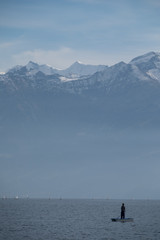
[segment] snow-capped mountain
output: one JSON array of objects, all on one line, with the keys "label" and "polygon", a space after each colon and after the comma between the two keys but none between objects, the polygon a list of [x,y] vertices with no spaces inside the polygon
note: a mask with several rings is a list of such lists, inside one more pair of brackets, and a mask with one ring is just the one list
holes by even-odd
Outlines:
[{"label": "snow-capped mountain", "polygon": [[30,74],[34,75],[38,72],[41,72],[45,74],[46,75],[50,75],[54,74],[56,70],[55,70],[51,67],[47,65],[39,65],[36,63],[30,61],[26,66],[26,68]]},{"label": "snow-capped mountain", "polygon": [[102,71],[106,68],[108,67],[104,65],[87,65],[82,63],[78,61],[77,61],[68,68],[64,70],[59,70],[56,72],[67,77],[73,77],[71,76],[75,77],[75,76],[77,77],[91,75],[97,72]]},{"label": "snow-capped mountain", "polygon": [[143,81],[154,84],[160,82],[160,53],[151,52],[141,56],[135,58],[128,64],[121,62],[110,67],[102,65],[85,65],[78,62],[75,63],[68,68],[64,70],[60,70],[54,69],[49,66],[45,65],[40,65],[36,63],[30,62],[25,66],[17,66],[11,69],[5,74],[1,75],[0,78],[1,85],[3,85],[3,89],[14,90],[29,88],[34,88],[52,91],[53,88],[55,92],[57,85],[57,89],[74,93],[85,91],[91,88],[102,88],[108,92],[118,88],[124,88],[129,85],[141,83]]},{"label": "snow-capped mountain", "polygon": [[19,72],[23,73],[27,75],[34,75],[39,72],[41,72],[45,74],[46,75],[50,75],[55,74],[57,70],[52,68],[52,67],[49,66],[44,64],[45,65],[40,65],[31,61],[25,66],[18,65],[9,70],[8,73],[14,73]]},{"label": "snow-capped mountain", "polygon": [[[128,63],[120,62],[110,67],[98,65],[99,66],[86,65],[76,62],[72,66],[65,70],[57,70],[45,65],[39,65],[30,61],[26,66],[17,66],[9,71],[5,74],[0,76],[0,109],[1,113],[0,124],[12,113],[13,118],[19,119],[23,116],[24,119],[32,118],[37,120],[42,119],[50,119],[53,123],[57,118],[57,121],[79,122],[81,118],[81,122],[96,123],[104,125],[109,124],[121,125],[158,126],[160,127],[160,53],[151,52],[135,58]],[[13,119],[8,117],[12,121]]]},{"label": "snow-capped mountain", "polygon": [[142,56],[140,56],[138,57],[133,59],[130,63],[138,67],[138,69],[147,75],[151,78],[156,80],[159,81],[160,81],[160,53],[151,52],[146,54]]},{"label": "snow-capped mountain", "polygon": [[64,78],[61,79],[71,80],[76,78],[77,80],[79,77],[91,75],[95,73],[95,72],[102,71],[106,68],[108,67],[104,65],[89,65],[83,64],[79,62],[78,61],[74,63],[69,67],[67,69],[61,70],[60,70],[44,64],[42,65],[40,65],[31,61],[25,66],[21,66],[19,65],[14,67],[7,72],[12,73],[20,72],[29,76],[33,76],[39,72],[41,72],[46,75],[50,75],[57,74],[62,75]]}]

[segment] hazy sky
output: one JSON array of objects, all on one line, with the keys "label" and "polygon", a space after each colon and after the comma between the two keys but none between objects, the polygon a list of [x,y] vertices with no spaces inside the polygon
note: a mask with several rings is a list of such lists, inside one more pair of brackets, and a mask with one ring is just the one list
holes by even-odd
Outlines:
[{"label": "hazy sky", "polygon": [[129,62],[132,58],[150,51],[159,51],[160,47],[160,0],[66,0],[6,0],[4,1],[0,0],[0,72],[5,71],[9,68],[15,65],[20,64],[24,65],[30,60],[40,63],[44,63],[59,68],[66,68],[77,60],[87,63],[94,64],[104,64],[111,65],[121,61]]}]

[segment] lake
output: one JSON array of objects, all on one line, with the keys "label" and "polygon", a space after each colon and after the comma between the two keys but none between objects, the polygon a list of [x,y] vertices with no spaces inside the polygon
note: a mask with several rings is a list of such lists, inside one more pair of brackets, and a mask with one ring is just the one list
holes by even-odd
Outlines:
[{"label": "lake", "polygon": [[[114,200],[82,199],[84,200],[76,199],[0,199],[0,239],[3,240],[120,240],[130,239],[139,240],[160,240],[160,200]],[[130,217],[134,218],[134,222],[128,222],[124,223],[116,222],[112,222],[111,218],[120,216],[120,208],[123,201],[126,207],[126,217]]]}]

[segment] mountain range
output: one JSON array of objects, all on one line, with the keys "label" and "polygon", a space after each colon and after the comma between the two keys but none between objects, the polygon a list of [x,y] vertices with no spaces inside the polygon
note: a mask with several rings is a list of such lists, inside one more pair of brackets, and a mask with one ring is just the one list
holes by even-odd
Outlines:
[{"label": "mountain range", "polygon": [[[103,65],[86,65],[79,62],[76,62],[68,68],[64,70],[54,69],[47,65],[40,65],[36,63],[30,62],[25,66],[17,66],[11,69],[6,73],[0,76],[0,92],[1,104],[0,102],[1,115],[0,124],[10,121],[12,122],[29,119],[35,121],[40,121],[43,119],[54,121],[60,121],[65,118],[69,122],[75,121],[76,122],[82,119],[87,123],[99,123],[99,125],[134,126],[159,126],[160,121],[160,53],[150,52],[135,58],[128,63],[121,62],[110,67]],[[11,112],[12,116],[10,117]]]}]

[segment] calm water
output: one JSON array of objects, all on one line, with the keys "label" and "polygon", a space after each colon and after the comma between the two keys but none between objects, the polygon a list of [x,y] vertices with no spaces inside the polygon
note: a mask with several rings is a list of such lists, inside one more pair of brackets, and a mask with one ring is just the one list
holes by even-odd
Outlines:
[{"label": "calm water", "polygon": [[110,240],[141,239],[160,240],[160,201],[154,201],[130,200],[124,201],[127,210],[126,217],[134,217],[134,223],[121,223],[111,222],[110,218],[119,216],[120,208],[122,201],[116,200],[54,200],[19,199],[17,200],[11,199],[0,200],[0,240],[77,240]]}]

